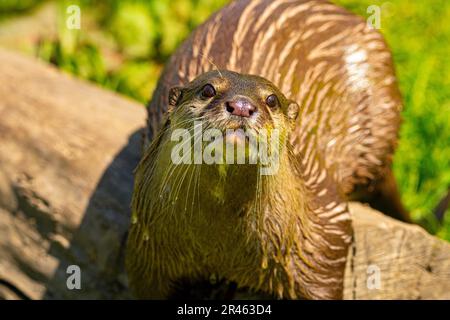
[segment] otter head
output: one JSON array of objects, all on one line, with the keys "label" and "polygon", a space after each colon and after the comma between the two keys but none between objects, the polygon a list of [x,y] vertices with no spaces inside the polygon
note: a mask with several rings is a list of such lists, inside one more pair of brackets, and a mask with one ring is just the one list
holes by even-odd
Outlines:
[{"label": "otter head", "polygon": [[[169,93],[169,116],[171,129],[184,129],[191,130],[195,125],[200,126],[203,136],[202,141],[214,140],[216,145],[226,142],[222,151],[228,152],[227,147],[238,145],[244,145],[243,158],[255,163],[272,161],[270,157],[282,150],[288,141],[287,137],[298,114],[299,108],[297,103],[286,98],[274,84],[264,78],[253,75],[245,75],[229,71],[211,71],[201,75],[183,87],[173,87]],[[215,159],[221,162],[225,156],[223,152],[220,156],[216,148]],[[225,161],[226,164],[237,161],[238,153]],[[261,158],[261,148],[266,148],[267,153],[264,159]],[[221,140],[217,141],[218,135],[222,135]],[[255,160],[249,160],[252,155]],[[206,163],[212,162],[206,159]]]},{"label": "otter head", "polygon": [[283,122],[294,120],[297,116],[299,108],[295,102],[286,98],[274,84],[264,78],[253,75],[245,75],[229,71],[210,71],[201,75],[183,87],[173,87],[169,93],[169,112],[179,111],[190,113],[193,118],[201,119],[209,126],[224,131],[228,129],[237,129],[257,131],[261,129],[275,128]]},{"label": "otter head", "polygon": [[275,126],[278,119],[283,116],[290,120],[294,120],[297,116],[299,108],[295,102],[286,98],[274,84],[264,78],[254,75],[245,75],[229,71],[210,71],[201,75],[183,87],[173,87],[169,93],[169,112],[182,108],[187,109],[193,116],[204,119],[220,129],[258,129],[267,126]]},{"label": "otter head", "polygon": [[194,113],[206,113],[208,108],[217,113],[221,112],[233,122],[234,119],[242,122],[243,118],[255,119],[260,116],[265,116],[273,112],[283,112],[290,118],[295,118],[298,112],[298,105],[294,102],[286,98],[275,85],[266,79],[255,75],[246,75],[230,71],[220,71],[210,71],[202,74],[183,87],[174,87],[170,90],[169,97],[169,104],[172,108],[183,104],[187,101],[190,108],[195,109]]},{"label": "otter head", "polygon": [[[194,277],[207,275],[213,272],[240,285],[275,294],[280,297],[338,297],[342,289],[342,276],[347,246],[332,237],[337,237],[333,226],[329,229],[321,227],[324,221],[318,214],[323,207],[309,201],[314,198],[306,188],[301,171],[301,162],[292,150],[289,137],[296,124],[299,106],[284,96],[276,86],[264,78],[227,71],[211,71],[203,74],[183,87],[171,88],[169,96],[169,109],[163,129],[155,137],[136,170],[132,221],[133,227],[131,243],[145,252],[146,259],[136,260],[139,270],[152,270],[157,282],[161,273],[169,272],[170,281],[181,275]],[[264,134],[279,143],[269,151],[279,154],[278,170],[272,174],[260,175],[261,166],[246,162],[236,165],[208,161],[205,155],[221,148],[210,148],[215,134],[203,135],[207,129],[212,129],[222,140],[221,146],[231,139],[234,151],[244,144],[245,150],[253,138],[259,143]],[[340,251],[338,258],[328,256],[331,244]],[[195,159],[197,141],[203,154],[200,159]],[[195,138],[195,130],[202,125],[200,138]],[[235,130],[244,130],[245,138]],[[183,156],[174,159],[180,150]],[[151,261],[145,266],[141,261]],[[223,159],[223,154],[219,154],[218,160]]]}]

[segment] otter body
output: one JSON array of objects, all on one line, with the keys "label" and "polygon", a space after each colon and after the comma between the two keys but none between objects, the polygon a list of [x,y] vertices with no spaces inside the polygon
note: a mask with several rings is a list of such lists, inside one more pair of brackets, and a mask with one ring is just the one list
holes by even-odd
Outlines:
[{"label": "otter body", "polygon": [[[393,197],[390,210],[394,213],[402,212],[390,171],[391,159],[396,142],[400,116],[401,102],[389,52],[380,34],[368,27],[365,21],[326,1],[235,1],[214,15],[191,35],[171,58],[162,75],[149,106],[147,141],[152,141],[136,171],[132,224],[128,241],[127,266],[131,286],[140,297],[166,298],[178,279],[204,279],[213,274],[235,282],[240,286],[263,291],[281,298],[342,298],[343,275],[348,248],[351,242],[352,232],[346,201],[353,195]],[[261,176],[259,164],[229,165],[171,164],[171,152],[174,146],[169,137],[178,128],[194,130],[196,120],[222,132],[230,128],[246,129],[256,136],[262,129],[279,130],[279,169],[275,175]],[[271,95],[276,96],[276,105],[272,107]]]}]

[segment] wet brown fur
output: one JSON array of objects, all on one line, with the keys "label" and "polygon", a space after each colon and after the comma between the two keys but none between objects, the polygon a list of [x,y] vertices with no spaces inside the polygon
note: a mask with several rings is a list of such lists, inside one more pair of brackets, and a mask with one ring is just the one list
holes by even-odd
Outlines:
[{"label": "wet brown fur", "polygon": [[[177,279],[207,278],[212,274],[234,281],[239,285],[262,291],[283,298],[342,298],[342,281],[347,251],[351,241],[352,230],[346,202],[351,196],[381,205],[388,204],[387,210],[406,218],[390,168],[400,122],[401,99],[398,91],[390,54],[380,34],[366,25],[365,21],[326,1],[241,1],[234,2],[214,15],[193,33],[173,56],[164,71],[149,107],[148,136],[152,142],[136,172],[136,183],[133,201],[133,222],[128,243],[127,266],[131,285],[140,298],[166,297]],[[170,211],[160,209],[161,202],[153,188],[158,175],[155,164],[159,147],[166,144],[168,128],[174,124],[163,115],[171,108],[168,102],[170,89],[176,86],[185,88],[179,107],[193,99],[189,94],[198,89],[212,74],[194,79],[217,66],[240,73],[245,85],[239,86],[239,76],[223,71],[214,73],[215,78],[233,78],[235,85],[228,88],[250,97],[256,94],[249,86],[271,85],[284,98],[282,111],[275,122],[266,113],[259,119],[262,125],[270,124],[285,129],[287,137],[278,176],[259,180],[254,166],[231,169],[225,177],[210,168],[208,174],[195,172],[192,168],[179,168],[178,190],[169,192],[175,205]],[[206,113],[179,113],[182,119],[200,117],[219,120],[218,105],[212,104]],[[299,115],[293,124],[286,120],[288,98],[297,102],[300,107]],[[217,199],[211,196],[210,188],[221,185],[221,192],[230,198]],[[189,211],[175,196],[182,193],[191,200]],[[200,182],[195,192],[188,185],[191,180]],[[260,75],[263,79],[243,76],[250,73]],[[239,190],[237,198],[231,197]]]},{"label": "wet brown fur", "polygon": [[[278,297],[301,298],[334,298],[340,296],[345,251],[351,239],[350,221],[344,205],[335,215],[343,214],[335,222],[320,218],[320,205],[305,185],[301,161],[294,154],[287,137],[295,125],[296,112],[289,118],[290,109],[299,107],[285,98],[273,84],[257,76],[242,75],[226,71],[217,72],[213,71],[203,75],[175,93],[179,98],[168,99],[177,105],[170,107],[165,128],[153,142],[137,169],[133,205],[132,225],[129,237],[127,264],[132,285],[140,297],[166,297],[176,281],[183,278],[201,279],[213,274],[253,289],[271,293]],[[222,175],[216,165],[181,165],[169,167],[168,142],[169,133],[181,123],[188,127],[185,120],[194,119],[199,116],[212,127],[225,129],[230,127],[230,123],[224,124],[217,119],[223,118],[224,101],[235,96],[244,96],[253,100],[259,108],[256,122],[248,126],[252,129],[271,127],[281,129],[284,147],[280,157],[280,170],[273,176],[260,176],[258,165],[227,165],[226,173]],[[198,91],[207,83],[213,83],[218,91],[217,98],[205,101],[198,97]],[[265,104],[265,97],[274,92],[279,97],[280,107],[271,111]],[[169,179],[164,178],[171,169],[175,171]],[[340,232],[336,234],[324,232],[323,228]],[[330,195],[334,191],[330,185]]]}]

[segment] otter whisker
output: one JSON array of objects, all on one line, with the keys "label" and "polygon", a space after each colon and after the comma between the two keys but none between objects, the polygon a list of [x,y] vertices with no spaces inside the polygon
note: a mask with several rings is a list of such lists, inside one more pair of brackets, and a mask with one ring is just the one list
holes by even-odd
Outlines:
[{"label": "otter whisker", "polygon": [[205,55],[201,53],[199,53],[199,55],[206,59],[212,66],[213,64],[213,66],[219,74],[222,79],[224,78],[222,74],[216,64],[209,58]]},{"label": "otter whisker", "polygon": [[[189,171],[192,171],[190,181],[192,179],[195,169],[195,164],[192,169],[192,165],[172,165],[171,168],[170,174],[167,173],[164,179],[162,184],[163,188],[160,192],[164,191],[168,181],[173,180],[172,186],[173,185],[177,186],[176,190],[172,190],[172,197],[169,206],[171,205],[173,212],[181,190],[184,186],[183,184],[186,177]],[[202,139],[202,136],[198,136],[194,142],[194,145],[200,140]],[[190,189],[191,181],[189,183],[188,189],[186,190],[186,194],[190,194]],[[184,142],[183,146],[187,144],[191,144],[192,143],[191,139]],[[190,127],[189,132],[191,132],[195,129]],[[186,199],[185,208],[185,212],[187,208],[187,201]],[[172,180],[171,177],[175,174],[174,178]]]},{"label": "otter whisker", "polygon": [[[167,181],[171,177],[166,175],[166,176],[163,180],[162,186],[161,187],[160,192],[162,192],[166,187]],[[191,140],[186,140],[181,146],[182,150],[186,144],[190,144],[191,142]],[[176,168],[176,165],[175,165],[172,163],[170,168],[168,169],[174,169],[172,170],[173,172]],[[192,132],[194,129],[195,128],[190,128],[188,129],[187,129],[190,134],[192,134]],[[156,164],[156,161],[155,162]],[[167,173],[168,175],[168,172]]]}]

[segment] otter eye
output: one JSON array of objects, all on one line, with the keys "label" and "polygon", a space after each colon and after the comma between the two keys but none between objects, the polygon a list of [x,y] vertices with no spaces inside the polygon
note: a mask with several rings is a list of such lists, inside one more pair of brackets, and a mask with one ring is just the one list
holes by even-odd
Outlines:
[{"label": "otter eye", "polygon": [[211,98],[215,96],[216,94],[216,92],[214,88],[211,84],[207,84],[202,88],[201,95],[204,98]]},{"label": "otter eye", "polygon": [[266,99],[266,104],[271,108],[273,108],[277,106],[278,104],[278,99],[276,95],[274,94],[269,95]]}]

